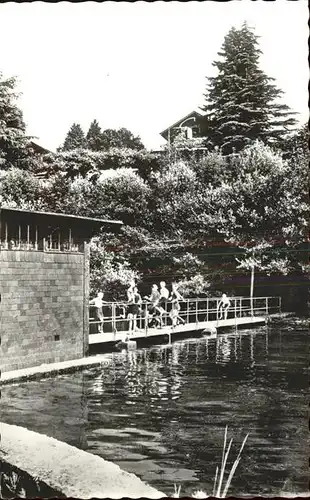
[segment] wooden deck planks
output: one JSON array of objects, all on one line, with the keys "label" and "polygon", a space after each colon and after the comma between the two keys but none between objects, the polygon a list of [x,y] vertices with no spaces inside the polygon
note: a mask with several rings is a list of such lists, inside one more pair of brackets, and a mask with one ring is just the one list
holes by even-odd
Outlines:
[{"label": "wooden deck planks", "polygon": [[[189,332],[194,332],[203,330],[209,327],[213,327],[217,328],[241,326],[265,323],[265,316],[255,316],[253,317],[230,318],[223,320],[194,323],[190,323],[183,325],[179,325],[173,329],[171,326],[166,326],[161,329],[153,328],[148,329],[147,335],[145,335],[145,330],[141,330],[130,336],[130,340],[137,340],[146,338],[163,336],[169,334],[174,335]],[[99,334],[93,334],[89,335],[89,345],[101,344],[123,340],[128,334],[128,332],[124,331],[115,333],[110,332]]]}]

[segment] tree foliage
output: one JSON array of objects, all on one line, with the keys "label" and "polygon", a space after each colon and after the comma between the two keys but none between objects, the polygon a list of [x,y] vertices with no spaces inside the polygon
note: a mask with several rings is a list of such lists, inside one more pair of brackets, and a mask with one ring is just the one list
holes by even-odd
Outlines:
[{"label": "tree foliage", "polygon": [[90,125],[89,129],[86,136],[87,148],[93,151],[101,151],[103,148],[103,140],[101,127],[96,119],[94,119]]},{"label": "tree foliage", "polygon": [[[97,177],[87,175],[67,176],[65,170],[56,171],[45,180],[38,179],[30,172],[25,173],[19,168],[1,172],[0,198],[2,203],[15,206],[123,221],[124,225],[119,234],[103,234],[100,238],[100,251],[92,247],[96,255],[93,259],[91,283],[94,291],[105,286],[112,298],[120,298],[117,291],[123,294],[127,282],[134,273],[142,273],[148,283],[164,279],[169,283],[176,279],[181,282],[183,293],[189,296],[212,293],[239,268],[242,272],[250,270],[252,263],[266,275],[297,272],[306,273],[305,251],[308,210],[308,203],[305,197],[306,162],[296,164],[292,176],[292,163],[259,141],[235,155],[223,156],[218,152],[213,152],[196,162],[176,162],[150,173],[147,179],[142,179],[138,171],[127,167],[110,170],[104,175],[104,171]],[[57,154],[63,158],[67,155],[75,155],[77,151]],[[88,152],[95,156],[103,153]]]},{"label": "tree foliage", "polygon": [[[265,144],[280,136],[274,130],[278,111],[285,122],[286,108],[273,108],[273,96],[279,95],[269,79],[258,69],[257,60],[259,53],[255,36],[245,25],[240,31],[232,30],[225,42],[225,61],[219,69],[222,80],[214,78],[210,83],[214,98],[209,107],[209,118],[215,127],[212,133],[213,145],[223,146],[208,152],[201,140],[185,145],[181,139],[161,154],[146,151],[130,132],[108,131],[105,136],[106,144],[99,142],[107,131],[102,132],[97,121],[93,120],[87,135],[88,147],[81,127],[75,124],[61,151],[45,155],[39,161],[29,149],[21,113],[15,105],[14,80],[0,80],[0,204],[17,207],[110,219],[122,220],[124,225],[118,234],[103,233],[92,244],[91,269],[91,284],[93,292],[104,289],[111,300],[123,298],[129,281],[140,276],[149,283],[163,279],[170,283],[175,279],[180,281],[180,289],[186,296],[207,295],[215,291],[239,269],[244,273],[254,265],[266,275],[298,273],[303,276],[307,271],[306,253],[309,203],[307,189],[308,163],[308,132],[305,126],[290,135],[286,142],[278,142],[278,150]],[[250,78],[257,83],[262,95],[250,85]],[[38,180],[36,172],[46,172],[47,178]],[[248,108],[255,109],[256,114],[242,106],[246,95]],[[231,113],[235,113],[237,127],[231,125]],[[244,119],[251,125],[247,130],[242,124]],[[226,155],[235,146],[239,151]],[[249,61],[243,61],[248,49]],[[259,128],[254,122],[259,115]],[[244,40],[239,36],[244,29]]]},{"label": "tree foliage", "polygon": [[118,129],[107,129],[102,132],[102,145],[103,149],[118,148],[126,148],[134,150],[141,150],[145,148],[141,141],[140,137],[133,135],[128,129],[124,128]]},{"label": "tree foliage", "polygon": [[24,207],[38,209],[42,204],[42,195],[44,183],[42,180],[38,179],[30,172],[25,172],[24,170],[13,167],[6,171],[0,171],[0,205],[19,208]]},{"label": "tree foliage", "polygon": [[80,124],[76,123],[73,123],[68,132],[64,141],[63,145],[57,150],[61,151],[68,151],[86,147],[86,140],[84,132]]},{"label": "tree foliage", "polygon": [[274,79],[266,75],[259,67],[259,59],[261,51],[258,45],[258,38],[245,22],[240,29],[232,28],[225,37],[221,50],[218,54],[220,59],[212,63],[218,71],[217,77],[209,77],[205,96],[206,102],[202,109],[206,112],[206,118],[207,134],[212,144],[220,146],[224,154],[239,151],[247,145],[258,139],[269,145],[281,143],[286,134],[295,123],[292,111],[278,99],[284,93],[273,84]]},{"label": "tree foliage", "polygon": [[29,139],[26,135],[26,127],[23,118],[23,114],[16,103],[18,96],[16,89],[17,82],[15,77],[5,78],[0,71],[0,169],[9,169],[13,167],[28,169],[31,162],[31,155],[28,147]]},{"label": "tree foliage", "polygon": [[103,171],[112,169],[127,168],[137,171],[145,181],[150,177],[151,173],[160,170],[161,166],[160,159],[154,154],[143,150],[139,151],[125,148],[112,148],[106,151],[92,151],[88,149],[79,149],[67,151],[58,151],[56,154],[52,153],[44,156],[44,162],[40,167],[50,176],[59,173],[63,173],[65,177],[73,180],[78,177],[97,180]]},{"label": "tree foliage", "polygon": [[90,276],[90,286],[93,294],[104,290],[104,299],[107,301],[122,301],[126,295],[126,290],[133,279],[139,279],[139,273],[131,269],[129,262],[125,259],[112,252],[107,252],[104,246],[99,238],[94,238],[91,243]]},{"label": "tree foliage", "polygon": [[213,200],[217,206],[217,211],[220,216],[217,222],[217,229],[224,239],[230,243],[246,250],[244,261],[241,267],[250,268],[252,264],[251,259],[256,258],[256,266],[268,273],[281,271],[285,274],[295,268],[296,260],[295,252],[306,241],[307,213],[308,206],[303,199],[303,193],[304,179],[291,176],[291,165],[262,143],[257,142],[245,149],[231,161],[230,167],[234,177],[230,183],[224,182],[217,190],[217,196]]}]

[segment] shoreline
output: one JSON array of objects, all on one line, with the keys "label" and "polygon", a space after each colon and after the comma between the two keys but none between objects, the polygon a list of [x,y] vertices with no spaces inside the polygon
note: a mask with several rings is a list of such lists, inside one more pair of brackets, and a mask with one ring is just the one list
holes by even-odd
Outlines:
[{"label": "shoreline", "polygon": [[12,371],[4,372],[1,373],[0,386],[15,382],[16,381],[23,381],[32,380],[40,378],[44,378],[59,374],[60,373],[68,373],[78,371],[82,369],[98,365],[102,365],[105,366],[109,364],[109,360],[107,359],[108,353],[107,353],[66,361],[44,364]]},{"label": "shoreline", "polygon": [[[20,382],[31,380],[35,380],[39,378],[45,378],[57,375],[61,373],[69,373],[81,370],[85,368],[102,365],[102,366],[106,366],[110,364],[109,355],[111,358],[111,353],[103,353],[72,360],[52,363],[48,363],[22,369],[4,372],[1,372],[0,379],[0,385],[6,385],[11,383]],[[282,320],[297,318],[303,324],[308,325],[308,319],[304,318],[299,318],[297,317],[295,313],[289,312],[283,312],[285,313],[280,313],[270,316],[270,324],[278,322]]]},{"label": "shoreline", "polygon": [[49,487],[64,494],[68,498],[81,498],[85,499],[98,498],[107,498],[116,499],[124,497],[133,498],[143,498],[157,499],[167,497],[163,493],[145,483],[133,473],[126,472],[117,465],[100,457],[48,436],[32,431],[20,426],[12,425],[0,422],[1,441],[0,458],[7,463],[44,483]]}]

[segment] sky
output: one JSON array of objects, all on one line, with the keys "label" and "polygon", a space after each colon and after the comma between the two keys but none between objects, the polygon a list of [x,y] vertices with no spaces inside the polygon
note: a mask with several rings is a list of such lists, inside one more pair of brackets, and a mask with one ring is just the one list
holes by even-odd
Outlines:
[{"label": "sky", "polygon": [[39,2],[18,4],[13,2],[0,3],[1,28],[0,33],[1,58],[0,69],[5,76],[18,76],[18,89],[22,94],[18,103],[24,114],[28,134],[37,137],[37,142],[53,151],[62,143],[73,122],[79,122],[86,133],[92,120],[97,119],[102,129],[125,127],[140,137],[147,148],[155,149],[165,142],[159,134],[170,125],[204,103],[203,95],[207,76],[214,76],[217,72],[212,65],[227,33],[232,26],[239,28],[244,21],[254,28],[262,48],[261,68],[276,80],[276,85],[285,92],[283,101],[300,114],[296,117],[303,123],[308,119],[308,19],[307,0],[277,0],[273,2],[242,0],[221,3],[210,1],[201,2],[103,2],[61,3],[53,4]]}]

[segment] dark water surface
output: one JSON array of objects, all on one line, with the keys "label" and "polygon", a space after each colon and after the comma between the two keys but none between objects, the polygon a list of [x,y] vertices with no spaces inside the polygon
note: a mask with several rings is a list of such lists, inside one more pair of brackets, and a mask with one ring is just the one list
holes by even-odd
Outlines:
[{"label": "dark water surface", "polygon": [[190,495],[195,489],[202,489],[211,495],[216,466],[220,461],[225,426],[229,425],[229,436],[234,438],[230,459],[232,463],[246,434],[250,434],[230,489],[232,495],[278,494],[283,489],[299,492],[308,491],[307,447],[308,431],[308,374],[308,330],[304,324],[291,320],[281,325],[241,331],[237,334],[220,336],[216,339],[200,339],[179,341],[169,347],[159,346],[135,351],[105,355],[108,365],[50,379],[2,387],[1,420],[52,436],[119,464],[123,469],[136,474],[143,480],[168,494],[173,494],[173,484],[181,485],[181,495]]}]

